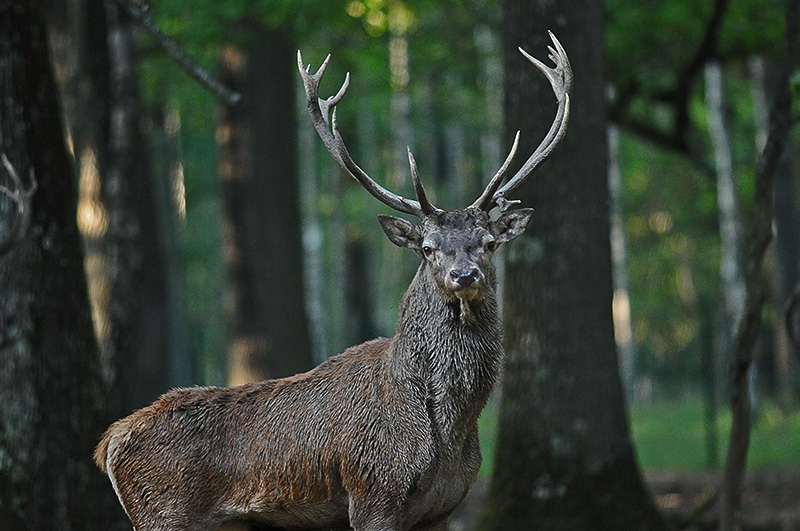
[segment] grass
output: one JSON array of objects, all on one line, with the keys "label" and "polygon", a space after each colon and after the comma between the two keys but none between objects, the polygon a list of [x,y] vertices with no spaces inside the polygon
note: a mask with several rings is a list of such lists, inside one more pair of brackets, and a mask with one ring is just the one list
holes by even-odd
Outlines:
[{"label": "grass", "polygon": [[[699,397],[688,397],[679,400],[639,404],[631,408],[631,422],[632,434],[640,465],[644,469],[698,470],[708,468],[706,453],[702,403]],[[762,402],[754,415],[748,459],[748,468],[771,468],[800,466],[800,410],[785,412],[771,403]],[[716,424],[720,465],[724,462],[731,422],[731,416],[729,410],[720,410]]]},{"label": "grass", "polygon": [[[700,470],[709,468],[707,464],[702,402],[699,396],[690,396],[682,399],[635,404],[630,410],[631,430],[639,463],[643,470]],[[765,468],[800,467],[800,408],[787,412],[768,402],[762,402],[755,413],[748,458],[748,467],[754,469]],[[492,399],[480,419],[480,433],[484,461],[479,477],[486,478],[491,476],[497,430],[497,403]],[[731,420],[729,411],[720,409],[716,423],[719,466],[724,463]]]}]

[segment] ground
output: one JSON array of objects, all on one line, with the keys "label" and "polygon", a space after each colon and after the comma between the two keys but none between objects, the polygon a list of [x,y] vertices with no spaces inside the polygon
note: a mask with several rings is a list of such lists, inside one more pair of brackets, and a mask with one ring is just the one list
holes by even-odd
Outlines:
[{"label": "ground", "polygon": [[[646,478],[657,505],[676,529],[683,531],[701,531],[717,529],[717,508],[719,472],[648,472]],[[743,494],[744,531],[800,531],[800,469],[748,471]],[[479,481],[451,519],[448,531],[469,531],[476,520],[487,491],[487,483]]]}]

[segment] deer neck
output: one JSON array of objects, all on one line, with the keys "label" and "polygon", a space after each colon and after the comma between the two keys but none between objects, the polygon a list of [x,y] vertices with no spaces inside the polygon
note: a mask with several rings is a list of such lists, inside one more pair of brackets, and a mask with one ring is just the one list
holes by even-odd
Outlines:
[{"label": "deer neck", "polygon": [[423,264],[401,301],[397,329],[390,355],[394,370],[401,380],[415,382],[425,393],[426,407],[436,429],[445,441],[455,441],[472,430],[490,394],[498,374],[502,358],[502,333],[493,280],[487,288],[483,298],[468,303],[445,296]]}]

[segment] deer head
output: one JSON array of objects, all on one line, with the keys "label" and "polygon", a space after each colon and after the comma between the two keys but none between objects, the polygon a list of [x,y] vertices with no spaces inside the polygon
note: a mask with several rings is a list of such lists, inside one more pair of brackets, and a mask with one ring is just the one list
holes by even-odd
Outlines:
[{"label": "deer head", "polygon": [[[304,84],[309,112],[314,126],[327,149],[338,165],[378,200],[397,211],[415,216],[421,220],[418,226],[394,216],[378,216],[383,230],[394,244],[412,249],[428,264],[437,284],[448,298],[461,300],[463,310],[465,304],[481,297],[486,286],[493,286],[494,278],[487,278],[487,271],[493,276],[493,270],[485,266],[497,246],[514,238],[523,232],[532,215],[532,209],[508,210],[511,205],[518,202],[506,198],[515,190],[546,160],[565,135],[569,116],[572,73],[569,61],[561,44],[551,32],[550,58],[555,64],[554,68],[548,67],[519,47],[520,52],[548,78],[558,103],[556,117],[548,133],[535,151],[515,174],[503,184],[519,143],[518,131],[509,154],[499,170],[489,181],[484,191],[472,205],[460,210],[446,211],[434,206],[427,197],[419,176],[414,158],[409,147],[408,157],[417,200],[407,199],[384,188],[365,173],[351,158],[338,127],[335,107],[342,99],[349,85],[349,72],[337,94],[325,99],[319,98],[319,85],[330,59],[329,54],[315,74],[305,67],[299,50],[297,60]],[[499,218],[491,222],[488,213],[496,206],[500,211]]]}]

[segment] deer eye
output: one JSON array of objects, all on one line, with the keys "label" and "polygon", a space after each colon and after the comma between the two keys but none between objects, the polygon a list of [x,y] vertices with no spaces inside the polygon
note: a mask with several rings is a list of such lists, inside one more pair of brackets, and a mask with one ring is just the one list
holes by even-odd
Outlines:
[{"label": "deer eye", "polygon": [[425,256],[428,257],[432,254],[433,254],[433,248],[430,246],[426,246],[423,246],[422,251]]},{"label": "deer eye", "polygon": [[488,252],[494,252],[497,248],[498,245],[496,241],[492,240],[487,242],[484,246],[485,251]]}]

